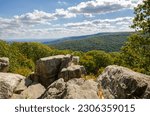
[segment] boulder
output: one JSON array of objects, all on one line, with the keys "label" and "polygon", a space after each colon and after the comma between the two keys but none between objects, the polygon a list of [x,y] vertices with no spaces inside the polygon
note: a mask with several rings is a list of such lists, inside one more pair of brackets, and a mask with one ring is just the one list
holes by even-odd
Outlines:
[{"label": "boulder", "polygon": [[13,92],[18,85],[21,81],[21,80],[25,79],[25,77],[21,75],[17,74],[7,73],[0,73],[0,99],[7,99],[11,97],[13,93]]},{"label": "boulder", "polygon": [[85,68],[83,66],[77,65],[72,65],[66,68],[63,68],[60,73],[59,72],[58,78],[63,78],[65,82],[73,78],[81,78],[83,74],[84,76],[86,73]]},{"label": "boulder", "polygon": [[127,68],[119,66],[113,65],[106,67],[105,71],[99,76],[97,80],[101,86],[101,87],[103,91],[104,98],[114,98],[119,99],[142,98],[150,98],[150,76],[135,72]]},{"label": "boulder", "polygon": [[23,79],[19,84],[14,91],[14,93],[19,94],[26,89],[27,89],[28,86],[32,84],[32,80],[31,80],[27,78],[25,79]]},{"label": "boulder", "polygon": [[9,68],[9,58],[5,57],[1,57],[3,58],[0,58],[0,72],[7,72]]},{"label": "boulder", "polygon": [[20,94],[16,94],[14,93],[10,99],[24,99],[24,97]]},{"label": "boulder", "polygon": [[72,59],[72,56],[70,55],[56,55],[58,56],[54,56],[42,58],[37,61],[36,66],[35,74],[39,77],[39,82],[46,87],[50,85],[50,84],[56,80],[57,80],[59,72],[60,72],[62,68],[65,68],[69,66]]},{"label": "boulder", "polygon": [[69,80],[66,85],[66,96],[65,94],[64,99],[98,99],[100,98],[98,94],[99,90],[99,88],[98,83],[92,80],[84,80],[83,78],[75,79],[77,78],[70,80]]},{"label": "boulder", "polygon": [[72,58],[72,62],[74,65],[78,65],[79,63],[79,56],[73,56]]},{"label": "boulder", "polygon": [[17,96],[17,97],[25,99],[37,99],[44,93],[46,89],[43,87],[45,86],[43,86],[39,83],[34,83],[31,85],[26,89],[22,92],[21,93],[21,94]]},{"label": "boulder", "polygon": [[86,80],[82,78],[76,78],[72,79],[67,82],[65,82],[63,78],[60,78],[60,79],[56,81],[49,86],[47,90],[42,96],[41,98],[46,99],[97,99],[101,98],[101,97],[99,93],[100,89],[98,83],[93,80]]},{"label": "boulder", "polygon": [[27,77],[30,81],[31,79],[33,83],[34,82],[38,83],[39,82],[39,78],[37,74],[33,72]]},{"label": "boulder", "polygon": [[41,95],[41,98],[48,99],[62,99],[65,93],[66,87],[66,81],[65,83],[63,78],[60,79],[52,83],[47,89],[43,95],[42,97]]}]

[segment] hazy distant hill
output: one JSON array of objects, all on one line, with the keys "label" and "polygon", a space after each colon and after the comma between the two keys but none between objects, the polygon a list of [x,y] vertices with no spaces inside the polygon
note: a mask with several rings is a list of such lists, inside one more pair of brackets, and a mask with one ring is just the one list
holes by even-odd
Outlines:
[{"label": "hazy distant hill", "polygon": [[92,50],[103,50],[108,52],[112,52],[119,51],[120,49],[127,40],[127,37],[132,33],[130,32],[115,32],[113,33],[102,33],[91,35],[84,36],[70,37],[56,40],[49,42],[45,42],[45,44],[47,44],[58,49],[68,49],[78,51],[84,51],[84,52]]}]

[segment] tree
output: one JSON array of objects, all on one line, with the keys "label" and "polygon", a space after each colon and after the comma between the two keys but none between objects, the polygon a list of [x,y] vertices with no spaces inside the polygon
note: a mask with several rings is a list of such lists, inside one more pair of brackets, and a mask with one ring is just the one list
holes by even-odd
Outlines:
[{"label": "tree", "polygon": [[80,63],[85,66],[86,69],[89,74],[92,73],[96,75],[97,74],[98,74],[100,68],[103,68],[107,66],[112,64],[113,62],[112,57],[110,56],[111,55],[103,51],[97,50],[93,50],[91,51],[90,51],[86,53],[82,56],[79,58],[81,58]]},{"label": "tree", "polygon": [[138,5],[135,9],[135,16],[133,21],[133,25],[131,27],[135,29],[138,32],[135,34],[131,35],[128,39],[128,40],[125,45],[125,46],[122,47],[122,58],[124,61],[124,65],[143,73],[150,74],[150,1],[148,0],[144,0],[143,3]]},{"label": "tree", "polygon": [[137,30],[138,32],[139,30],[144,34],[145,34],[149,36],[150,34],[150,0],[143,0],[143,3],[138,5],[136,8],[134,8],[135,11],[134,12],[135,16],[133,21],[133,25],[131,27]]}]

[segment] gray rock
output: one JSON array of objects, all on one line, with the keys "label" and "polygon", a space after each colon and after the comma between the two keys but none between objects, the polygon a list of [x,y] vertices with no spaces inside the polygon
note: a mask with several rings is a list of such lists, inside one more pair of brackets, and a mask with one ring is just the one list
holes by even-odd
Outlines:
[{"label": "gray rock", "polygon": [[63,98],[64,93],[65,95],[66,83],[64,82],[64,78],[63,80],[62,78],[58,80],[53,83],[49,86],[45,92],[45,94],[43,94],[42,98],[51,99],[59,99]]},{"label": "gray rock", "polygon": [[14,91],[14,93],[19,94],[26,89],[27,89],[28,86],[32,84],[32,81],[31,80],[26,78],[27,79],[24,79],[22,80]]},{"label": "gray rock", "polygon": [[11,98],[12,99],[24,99],[24,97],[20,94],[13,94]]},{"label": "gray rock", "polygon": [[93,80],[85,80],[82,78],[77,79],[77,78],[72,79],[67,82],[63,82],[65,81],[61,78],[60,79],[51,84],[47,90],[41,98],[48,99],[98,99],[100,98],[99,93],[100,89],[99,88],[98,83]]},{"label": "gray rock", "polygon": [[9,58],[5,57],[1,57],[3,58],[0,58],[0,72],[7,72],[9,68]]},{"label": "gray rock", "polygon": [[102,88],[103,92],[104,98],[114,98],[121,99],[138,98],[150,98],[150,76],[135,72],[127,68],[119,66],[113,65],[109,66],[108,66],[102,74],[102,75],[99,76],[97,80],[100,84]]},{"label": "gray rock", "polygon": [[81,78],[79,79],[73,79],[68,81],[67,83],[67,87],[66,87],[67,89],[66,94],[64,98],[67,99],[99,99],[98,93],[99,89],[98,87],[98,83],[94,82],[96,81],[90,80],[85,80]]},{"label": "gray rock", "polygon": [[56,55],[58,56],[53,56],[39,59],[36,64],[36,68],[35,72],[38,77],[39,77],[39,82],[43,84],[43,85],[47,87],[48,86],[58,78],[58,73],[62,70],[60,69],[68,67],[72,59],[72,56],[70,55]]},{"label": "gray rock", "polygon": [[39,83],[34,83],[31,85],[21,93],[19,97],[21,96],[23,99],[36,99],[40,98],[40,96],[44,93],[46,89],[43,87],[45,86],[43,86]]},{"label": "gray rock", "polygon": [[6,73],[0,73],[0,99],[7,99],[11,97],[15,88],[16,88],[23,78],[24,80],[25,78],[25,77],[18,74]]},{"label": "gray rock", "polygon": [[79,56],[73,56],[72,58],[72,62],[74,65],[78,65],[79,63]]},{"label": "gray rock", "polygon": [[39,82],[39,78],[38,75],[33,72],[28,76],[29,81],[30,80],[32,80],[32,82],[34,82],[38,83]]},{"label": "gray rock", "polygon": [[58,78],[62,78],[66,81],[65,82],[73,78],[80,78],[84,75],[86,74],[85,68],[83,66],[77,65],[72,65],[66,68],[63,68],[60,73],[59,72]]}]

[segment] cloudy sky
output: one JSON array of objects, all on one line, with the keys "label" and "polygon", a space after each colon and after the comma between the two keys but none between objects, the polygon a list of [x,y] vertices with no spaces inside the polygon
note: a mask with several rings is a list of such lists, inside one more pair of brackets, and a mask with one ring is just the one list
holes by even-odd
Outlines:
[{"label": "cloudy sky", "polygon": [[133,8],[143,0],[0,0],[0,39],[21,39],[36,38],[34,39],[49,38],[49,39],[60,38],[70,36],[75,36],[91,34],[103,32],[112,32],[129,31],[133,31],[129,27],[132,23],[132,18],[134,17]]}]

